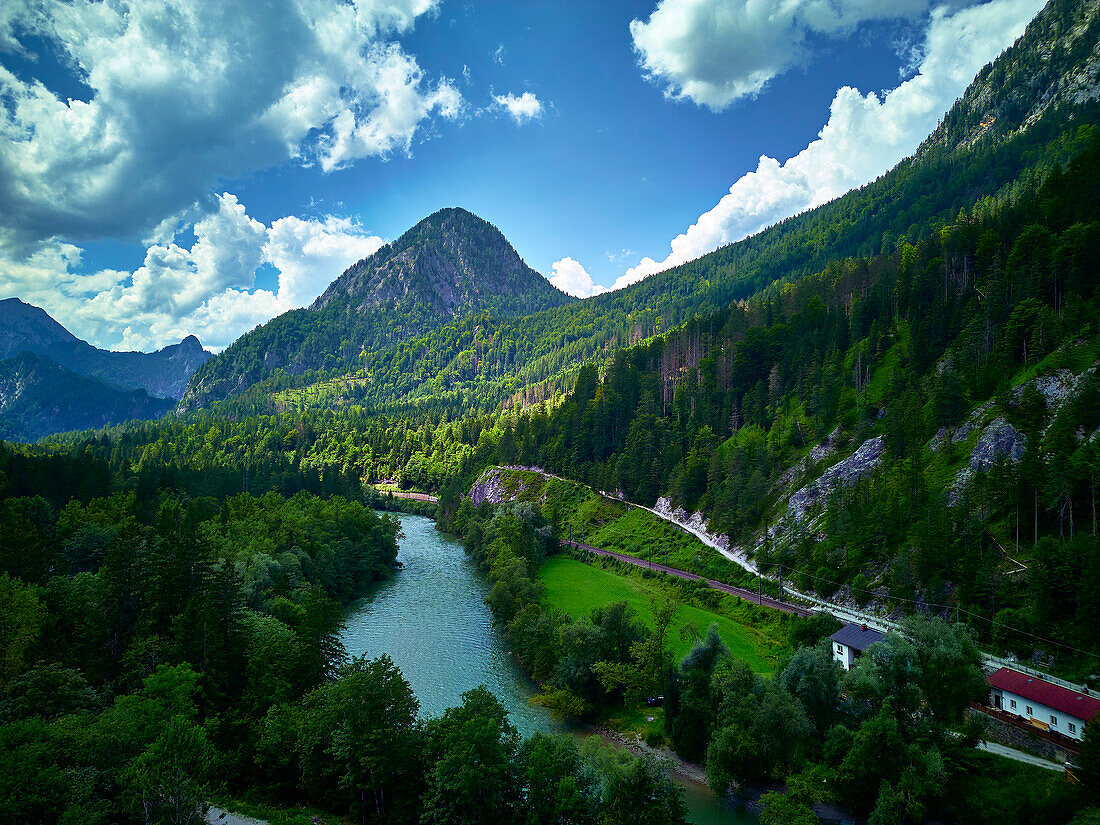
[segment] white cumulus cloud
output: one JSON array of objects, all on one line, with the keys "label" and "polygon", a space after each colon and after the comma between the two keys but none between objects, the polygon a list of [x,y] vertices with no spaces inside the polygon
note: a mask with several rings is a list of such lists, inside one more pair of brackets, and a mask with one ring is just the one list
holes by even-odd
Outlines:
[{"label": "white cumulus cloud", "polygon": [[[132,272],[111,270],[79,275],[82,253],[78,246],[54,241],[41,241],[31,255],[15,260],[7,259],[0,243],[0,296],[18,296],[45,309],[79,336],[108,348],[150,350],[174,343],[189,334],[196,334],[207,348],[221,349],[254,326],[288,310],[308,305],[349,265],[377,250],[384,242],[349,219],[330,215],[315,220],[290,216],[277,219],[269,226],[250,217],[234,195],[225,193],[217,198],[216,209],[193,225],[195,240],[188,249],[172,241],[149,245],[142,265]],[[255,287],[257,269],[267,263],[275,269],[279,281],[275,290]]]},{"label": "white cumulus cloud", "polygon": [[496,106],[506,111],[514,120],[518,124],[535,119],[541,116],[543,109],[543,105],[536,95],[528,91],[518,96],[513,94],[494,95],[493,98]]},{"label": "white cumulus cloud", "polygon": [[591,277],[581,264],[574,259],[567,256],[557,261],[552,264],[552,274],[549,279],[550,283],[562,291],[575,297],[583,298],[592,296],[607,291],[606,287],[594,283]]},{"label": "white cumulus cloud", "polygon": [[647,21],[632,20],[630,30],[639,63],[648,79],[664,87],[668,98],[688,99],[717,111],[725,108],[737,99],[758,94],[768,81],[808,58],[807,39],[813,35],[839,36],[849,34],[861,23],[874,20],[920,17],[933,5],[929,0],[785,0],[776,3],[765,0],[661,0]]},{"label": "white cumulus cloud", "polygon": [[368,256],[382,246],[383,238],[364,234],[359,226],[348,218],[328,216],[321,220],[305,220],[291,216],[275,220],[267,232],[267,240],[263,248],[264,259],[280,272],[277,298],[283,307],[292,308],[309,305],[340,274],[352,263]]},{"label": "white cumulus cloud", "polygon": [[925,40],[918,73],[881,97],[872,92],[865,95],[850,86],[839,89],[831,105],[829,119],[813,142],[785,163],[763,155],[756,168],[733,183],[728,194],[684,232],[672,240],[670,253],[660,262],[647,257],[616,280],[611,289],[617,289],[755,233],[787,217],[829,201],[876,178],[913,153],[963,91],[980,68],[1013,42],[1043,5],[1042,0],[991,0],[991,2],[950,13],[944,7],[933,11]]},{"label": "white cumulus cloud", "polygon": [[196,0],[129,0],[119,3],[90,0],[8,0],[0,13],[0,51],[26,51],[31,43],[54,52],[88,91],[79,99],[64,98],[38,79],[20,77],[0,65],[0,226],[9,245],[22,244],[23,260],[29,261],[36,241],[148,236],[164,220],[201,204],[202,210],[215,206],[209,192],[215,183],[293,160],[333,170],[363,157],[407,153],[427,121],[461,116],[464,99],[449,78],[428,79],[414,58],[393,41],[436,5],[437,0],[351,0],[272,0],[265,4]]}]

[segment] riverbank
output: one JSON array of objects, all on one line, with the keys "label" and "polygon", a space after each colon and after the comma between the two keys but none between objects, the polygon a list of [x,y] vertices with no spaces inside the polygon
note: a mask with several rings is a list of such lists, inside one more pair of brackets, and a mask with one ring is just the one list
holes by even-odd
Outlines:
[{"label": "riverbank", "polygon": [[638,734],[613,730],[604,726],[594,726],[588,729],[587,735],[596,735],[609,744],[623,749],[634,755],[654,758],[667,769],[669,773],[680,779],[706,786],[706,775],[703,767],[685,760],[668,748],[652,748]]}]

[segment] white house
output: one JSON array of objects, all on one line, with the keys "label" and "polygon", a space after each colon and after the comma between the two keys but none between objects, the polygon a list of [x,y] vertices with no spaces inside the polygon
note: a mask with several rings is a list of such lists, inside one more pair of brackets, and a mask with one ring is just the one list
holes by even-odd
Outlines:
[{"label": "white house", "polygon": [[856,659],[871,645],[885,638],[885,634],[869,628],[865,625],[860,625],[849,623],[831,636],[833,660],[841,664],[842,668],[847,671],[853,667]]},{"label": "white house", "polygon": [[1082,740],[1085,725],[1100,712],[1100,699],[1093,695],[1077,691],[1007,668],[1001,668],[987,677],[990,688],[990,707],[1017,716],[1037,728],[1058,733],[1076,740]]}]

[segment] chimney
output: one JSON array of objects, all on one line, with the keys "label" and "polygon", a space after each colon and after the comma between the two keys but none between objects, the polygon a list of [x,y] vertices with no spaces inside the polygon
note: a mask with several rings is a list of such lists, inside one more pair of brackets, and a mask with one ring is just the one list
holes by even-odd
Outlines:
[{"label": "chimney", "polygon": [[865,623],[861,625],[861,630],[865,632],[869,629]]}]

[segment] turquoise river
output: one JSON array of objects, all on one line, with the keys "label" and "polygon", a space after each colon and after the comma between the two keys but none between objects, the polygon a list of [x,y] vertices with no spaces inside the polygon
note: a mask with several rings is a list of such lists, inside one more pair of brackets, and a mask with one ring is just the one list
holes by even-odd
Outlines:
[{"label": "turquoise river", "polygon": [[[387,654],[397,663],[417,695],[423,716],[434,716],[459,703],[463,692],[483,684],[507,707],[512,722],[523,735],[567,730],[545,710],[528,703],[536,688],[515,664],[484,603],[487,585],[458,543],[437,532],[431,519],[401,514],[402,536],[399,546],[399,560],[404,567],[349,610],[342,640],[350,656]],[[721,807],[707,788],[682,781],[690,821],[703,825],[752,825],[759,821],[750,814]]]}]

